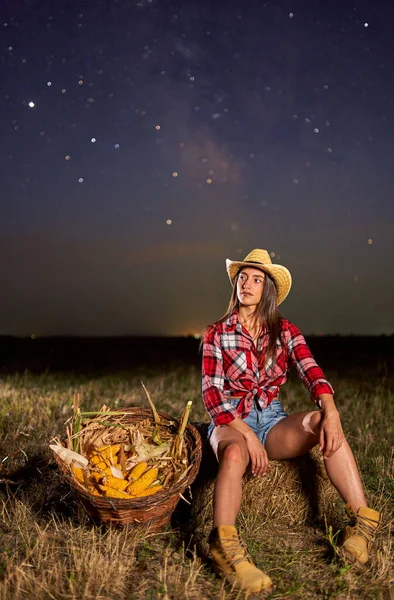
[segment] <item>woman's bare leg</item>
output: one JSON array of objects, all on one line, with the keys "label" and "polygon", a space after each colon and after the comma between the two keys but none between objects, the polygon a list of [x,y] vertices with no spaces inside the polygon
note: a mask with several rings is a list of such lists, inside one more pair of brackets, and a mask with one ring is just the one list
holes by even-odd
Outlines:
[{"label": "woman's bare leg", "polygon": [[[323,414],[319,411],[305,411],[293,414],[282,420],[271,429],[266,440],[265,447],[269,458],[278,460],[292,458],[304,454],[319,443],[320,431]],[[346,503],[350,503],[356,511],[361,507],[367,506],[357,466],[352,452],[345,438],[341,447],[329,458],[324,461],[328,477]]]},{"label": "woman's bare leg", "polygon": [[249,558],[245,548],[241,543],[235,525],[235,521],[241,504],[242,484],[242,478],[249,460],[249,453],[243,435],[229,426],[221,426],[214,429],[210,441],[212,447],[219,461],[219,471],[215,483],[213,509],[213,529],[209,538],[209,550],[215,570],[227,579],[230,584],[248,593],[258,593],[262,591],[272,591],[272,582],[269,576],[256,567]]},{"label": "woman's bare leg", "polygon": [[210,440],[211,446],[217,457],[219,464],[219,471],[215,483],[213,503],[213,528],[217,527],[221,525],[227,525],[234,526],[241,502],[242,488],[242,478],[249,461],[249,455],[246,444],[243,437],[239,432],[234,430],[227,426],[215,427]]}]

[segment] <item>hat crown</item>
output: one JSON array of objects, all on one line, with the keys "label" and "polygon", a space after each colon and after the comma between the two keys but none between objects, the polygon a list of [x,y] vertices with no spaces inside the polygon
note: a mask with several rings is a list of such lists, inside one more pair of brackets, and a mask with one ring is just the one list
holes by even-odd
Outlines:
[{"label": "hat crown", "polygon": [[263,265],[266,264],[272,264],[272,262],[269,254],[266,250],[262,249],[254,249],[245,257],[244,262],[259,263]]}]

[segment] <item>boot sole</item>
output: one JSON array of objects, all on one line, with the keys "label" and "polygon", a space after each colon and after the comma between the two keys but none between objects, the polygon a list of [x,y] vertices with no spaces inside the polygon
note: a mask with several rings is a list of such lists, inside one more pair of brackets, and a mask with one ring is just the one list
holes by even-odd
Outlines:
[{"label": "boot sole", "polygon": [[342,557],[346,562],[351,564],[357,568],[358,569],[364,569],[366,564],[359,561],[357,557],[354,556],[354,555],[342,548],[339,548],[339,552]]},{"label": "boot sole", "polygon": [[274,586],[272,585],[265,587],[260,587],[257,589],[249,587],[242,587],[237,584],[237,578],[232,581],[230,580],[230,576],[227,574],[218,566],[212,561],[211,567],[214,572],[221,578],[226,580],[231,587],[238,589],[247,594],[255,594],[264,592],[264,594],[268,596],[274,590]]}]

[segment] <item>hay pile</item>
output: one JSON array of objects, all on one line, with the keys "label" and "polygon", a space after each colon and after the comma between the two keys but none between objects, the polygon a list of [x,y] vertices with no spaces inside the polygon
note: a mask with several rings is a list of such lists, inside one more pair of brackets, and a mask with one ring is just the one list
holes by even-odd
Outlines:
[{"label": "hay pile", "polygon": [[[319,450],[315,448],[308,454],[295,459],[280,461],[270,461],[267,476],[255,477],[246,472],[243,482],[243,493],[239,521],[244,528],[251,524],[256,529],[268,522],[275,522],[285,525],[301,525],[307,522],[324,523],[335,525],[340,522],[343,509],[338,493],[328,480]],[[207,424],[202,423],[194,423],[203,440],[203,455],[199,474],[192,488],[193,500],[189,516],[190,529],[193,533],[194,540],[198,545],[203,544],[202,553],[206,550],[204,541],[212,528],[212,503],[214,484],[217,472],[217,461],[206,441]]]}]

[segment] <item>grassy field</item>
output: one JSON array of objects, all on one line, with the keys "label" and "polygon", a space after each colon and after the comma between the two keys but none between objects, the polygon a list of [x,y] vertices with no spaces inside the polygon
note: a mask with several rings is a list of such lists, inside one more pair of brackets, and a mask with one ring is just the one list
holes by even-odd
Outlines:
[{"label": "grassy field", "polygon": [[[118,600],[167,599],[230,599],[241,597],[217,578],[193,548],[189,546],[179,521],[174,519],[171,527],[161,534],[150,535],[138,530],[104,529],[91,524],[76,503],[69,489],[62,481],[48,448],[50,437],[64,433],[64,423],[71,413],[73,390],[77,389],[81,395],[81,404],[85,410],[98,410],[104,403],[111,407],[147,404],[139,381],[146,384],[159,409],[179,416],[189,398],[193,401],[191,421],[207,421],[200,394],[200,365],[178,365],[168,368],[137,367],[133,371],[94,375],[58,374],[12,374],[2,377],[0,384],[1,507],[0,520],[0,600],[25,598],[46,599],[114,599]],[[274,520],[258,526],[243,515],[240,527],[255,563],[271,576],[276,586],[271,598],[318,599],[339,598],[394,599],[394,583],[392,578],[394,481],[393,474],[394,385],[382,364],[370,370],[353,368],[347,375],[327,372],[335,388],[345,431],[356,456],[371,505],[382,510],[384,518],[369,567],[360,572],[342,563],[329,541],[336,531],[315,523],[289,528]],[[283,391],[282,400],[288,412],[308,408],[310,402],[300,382],[291,378]]]}]

